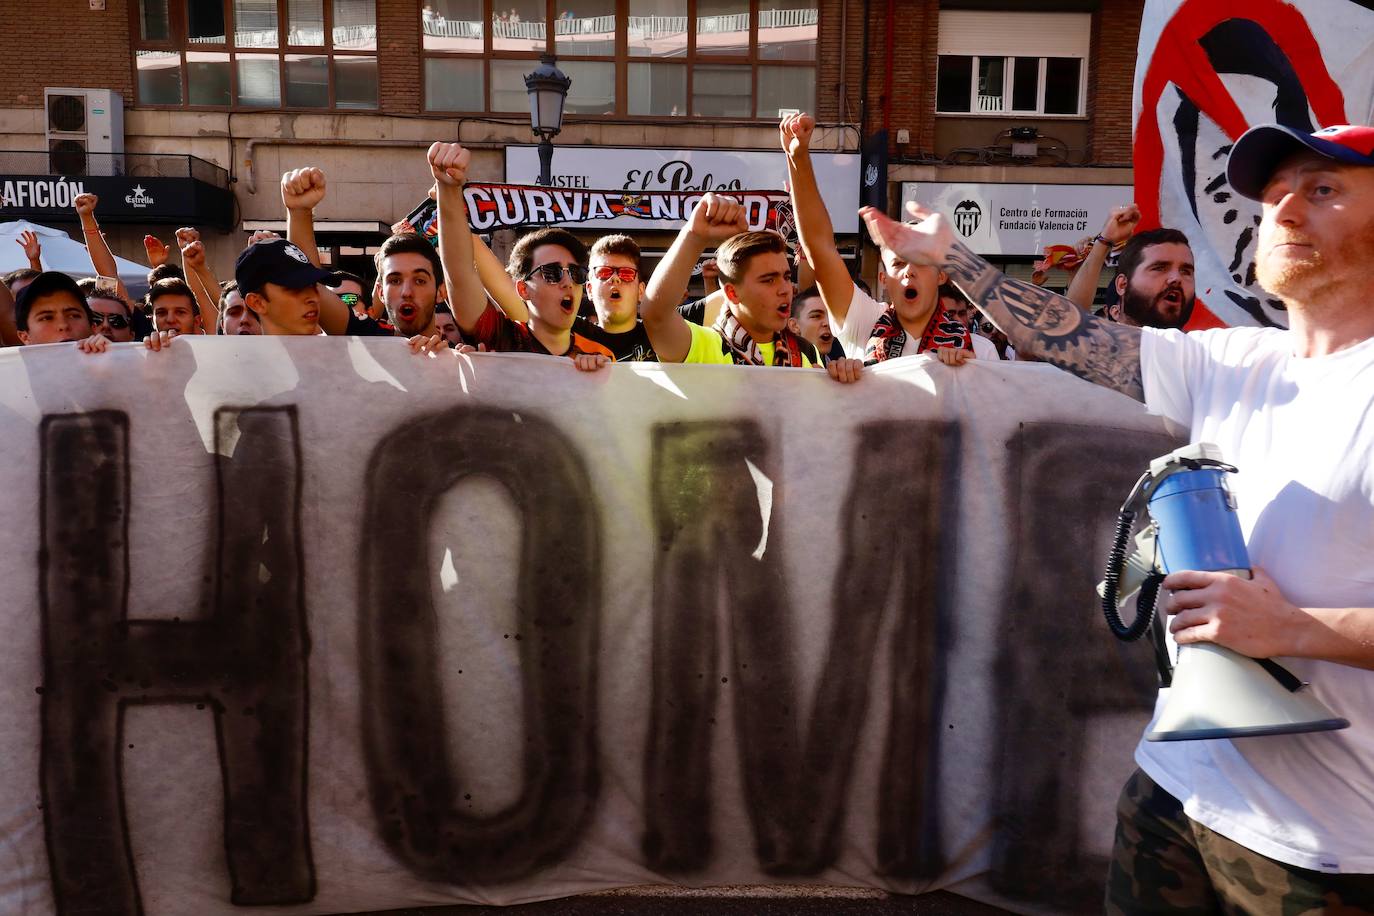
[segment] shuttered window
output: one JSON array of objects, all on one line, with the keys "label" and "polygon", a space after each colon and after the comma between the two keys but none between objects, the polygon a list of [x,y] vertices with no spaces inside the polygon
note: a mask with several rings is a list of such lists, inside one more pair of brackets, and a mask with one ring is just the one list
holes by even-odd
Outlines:
[{"label": "shuttered window", "polygon": [[939,113],[993,116],[1026,115],[1049,116],[1083,116],[1091,29],[1091,14],[947,10],[940,13],[938,42],[937,109]]}]

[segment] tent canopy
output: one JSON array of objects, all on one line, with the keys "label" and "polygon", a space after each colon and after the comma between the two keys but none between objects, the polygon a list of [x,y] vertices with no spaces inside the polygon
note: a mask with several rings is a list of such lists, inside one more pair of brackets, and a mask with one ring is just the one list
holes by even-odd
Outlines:
[{"label": "tent canopy", "polygon": [[[96,276],[87,247],[61,230],[20,220],[0,224],[0,274],[27,267],[28,262],[18,241],[22,232],[29,230],[38,236],[41,246],[40,260],[44,269],[60,271],[78,279]],[[146,292],[148,267],[126,259],[115,257],[119,276],[133,297],[140,297]]]}]

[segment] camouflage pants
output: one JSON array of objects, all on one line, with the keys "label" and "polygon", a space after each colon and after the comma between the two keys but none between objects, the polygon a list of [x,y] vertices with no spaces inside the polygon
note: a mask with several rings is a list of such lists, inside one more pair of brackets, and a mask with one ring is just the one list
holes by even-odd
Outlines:
[{"label": "camouflage pants", "polygon": [[1186,817],[1181,804],[1138,769],[1124,786],[1118,805],[1118,822],[1106,893],[1106,912],[1112,916],[1143,914],[1244,914],[1248,916],[1296,916],[1300,914],[1374,914],[1374,875],[1328,874],[1284,864],[1257,854]]}]

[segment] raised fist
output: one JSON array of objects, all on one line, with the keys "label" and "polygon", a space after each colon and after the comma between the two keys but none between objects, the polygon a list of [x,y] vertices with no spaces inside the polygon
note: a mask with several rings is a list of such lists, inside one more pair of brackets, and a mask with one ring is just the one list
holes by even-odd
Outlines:
[{"label": "raised fist", "polygon": [[252,233],[249,238],[247,244],[250,246],[258,242],[268,240],[280,238],[279,234],[273,231],[264,229],[259,229]]},{"label": "raised fist", "polygon": [[1141,219],[1141,213],[1136,204],[1132,203],[1125,206],[1113,208],[1101,231],[1101,236],[1114,246],[1126,241],[1130,238]]},{"label": "raised fist", "polygon": [[436,142],[429,148],[427,156],[431,171],[437,183],[447,186],[460,187],[465,183],[467,170],[470,162],[471,153],[459,143],[448,143]]},{"label": "raised fist", "polygon": [[76,211],[80,216],[93,215],[98,203],[98,199],[97,195],[89,193],[81,193],[74,199],[73,204]]},{"label": "raised fist", "polygon": [[314,166],[289,171],[283,174],[281,182],[281,190],[283,203],[287,210],[313,210],[325,197],[326,184],[324,172]]},{"label": "raised fist", "polygon": [[811,138],[815,128],[815,120],[811,115],[804,113],[785,116],[781,121],[779,127],[781,144],[784,151],[790,155],[808,151]]},{"label": "raised fist", "polygon": [[198,229],[184,227],[178,229],[175,234],[178,247],[184,251],[186,247],[192,243],[200,240],[200,235]]},{"label": "raised fist", "polygon": [[749,231],[745,209],[739,201],[731,197],[708,192],[701,199],[694,208],[688,222],[688,231],[703,242],[718,243],[742,232]]},{"label": "raised fist", "polygon": [[205,268],[205,250],[202,242],[196,240],[190,242],[181,248],[183,263],[186,268],[199,272]]}]

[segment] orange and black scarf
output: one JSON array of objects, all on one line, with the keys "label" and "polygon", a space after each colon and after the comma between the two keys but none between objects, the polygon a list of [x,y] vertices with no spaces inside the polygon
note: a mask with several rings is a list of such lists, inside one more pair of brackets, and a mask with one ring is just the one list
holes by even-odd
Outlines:
[{"label": "orange and black scarf", "polygon": [[[727,303],[721,310],[713,327],[723,338],[723,352],[730,355],[735,365],[765,365],[756,343],[750,334],[739,322]],[[789,330],[785,329],[774,336],[774,347],[771,365],[787,367],[806,367],[803,354],[811,359],[813,366],[819,366],[821,361],[813,346]]]},{"label": "orange and black scarf", "polygon": [[[883,314],[876,320],[865,349],[864,365],[872,365],[902,355],[907,343],[907,333],[897,316],[895,306],[889,306]],[[917,354],[939,347],[973,350],[971,334],[965,325],[948,314],[943,302],[937,301],[936,307],[922,334]]]}]

